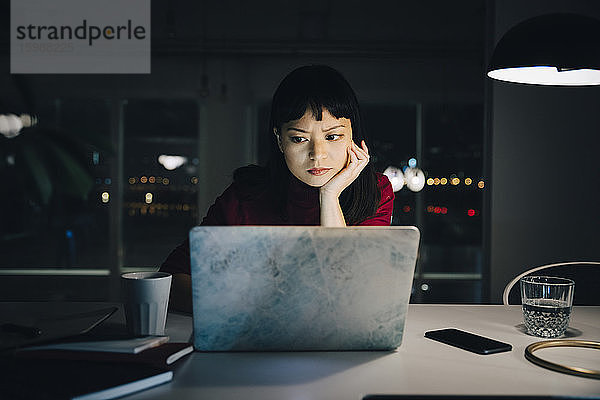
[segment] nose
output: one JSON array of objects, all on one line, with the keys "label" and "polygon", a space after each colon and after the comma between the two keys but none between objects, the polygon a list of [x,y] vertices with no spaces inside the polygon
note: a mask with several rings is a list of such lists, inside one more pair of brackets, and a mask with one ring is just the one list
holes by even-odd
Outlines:
[{"label": "nose", "polygon": [[323,143],[319,141],[314,141],[312,147],[310,151],[309,156],[311,160],[316,160],[325,159],[328,157],[325,143]]}]

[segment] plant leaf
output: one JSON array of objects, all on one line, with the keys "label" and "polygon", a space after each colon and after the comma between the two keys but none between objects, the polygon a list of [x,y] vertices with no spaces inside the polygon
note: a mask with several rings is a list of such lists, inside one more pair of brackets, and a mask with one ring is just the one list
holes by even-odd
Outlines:
[{"label": "plant leaf", "polygon": [[40,195],[40,199],[43,204],[48,204],[50,197],[52,196],[53,190],[52,180],[48,172],[46,165],[44,165],[43,160],[33,147],[24,147],[22,150],[22,154],[27,167],[30,171],[32,177],[35,182],[38,191]]},{"label": "plant leaf", "polygon": [[85,199],[89,193],[93,186],[93,181],[92,177],[88,172],[85,167],[80,164],[72,155],[59,146],[52,142],[48,141],[47,144],[48,150],[53,152],[59,163],[59,167],[64,174],[62,177],[65,181],[63,186],[61,183],[60,187],[65,193],[77,196]]}]

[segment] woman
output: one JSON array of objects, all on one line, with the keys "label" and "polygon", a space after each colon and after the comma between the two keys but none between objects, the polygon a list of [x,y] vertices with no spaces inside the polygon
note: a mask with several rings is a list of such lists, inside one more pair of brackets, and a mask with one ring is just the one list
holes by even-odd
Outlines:
[{"label": "woman", "polygon": [[[250,166],[239,168],[234,173],[234,181],[214,203],[203,220],[201,225],[319,225],[329,227],[341,227],[349,225],[391,225],[394,195],[390,182],[384,175],[374,172],[365,140],[358,103],[354,92],[343,76],[333,68],[318,65],[301,67],[291,72],[280,84],[273,97],[271,109],[270,132],[272,145],[270,159],[266,167]],[[191,312],[191,289],[189,243],[185,241],[171,253],[162,265],[160,270],[174,274],[170,303],[173,309]]]}]

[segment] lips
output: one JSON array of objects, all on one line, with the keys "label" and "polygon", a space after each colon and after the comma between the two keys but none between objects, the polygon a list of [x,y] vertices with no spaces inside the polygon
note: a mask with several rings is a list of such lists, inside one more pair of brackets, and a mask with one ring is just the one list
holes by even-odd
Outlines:
[{"label": "lips", "polygon": [[328,172],[332,168],[313,168],[306,171],[309,173],[316,176],[322,175]]}]

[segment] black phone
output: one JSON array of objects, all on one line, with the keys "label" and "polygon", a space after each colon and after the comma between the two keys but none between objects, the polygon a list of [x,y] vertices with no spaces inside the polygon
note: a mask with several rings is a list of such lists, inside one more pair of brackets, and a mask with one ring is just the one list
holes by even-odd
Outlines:
[{"label": "black phone", "polygon": [[492,354],[512,350],[512,346],[509,344],[485,337],[460,330],[452,328],[443,329],[425,332],[425,337],[453,346],[479,354]]}]

